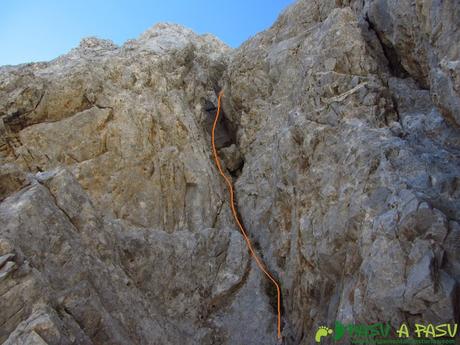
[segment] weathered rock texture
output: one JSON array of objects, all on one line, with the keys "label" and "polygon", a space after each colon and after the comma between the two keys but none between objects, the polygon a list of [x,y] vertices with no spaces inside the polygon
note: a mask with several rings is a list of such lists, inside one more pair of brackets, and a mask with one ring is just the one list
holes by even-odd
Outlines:
[{"label": "weathered rock texture", "polygon": [[199,36],[177,25],[159,24],[121,47],[95,38],[84,39],[78,48],[50,62],[0,67],[0,342],[7,344],[271,344],[276,342],[274,291],[255,266],[231,218],[225,186],[211,160],[210,130],[216,109],[216,92],[224,88],[223,118],[216,136],[224,163],[234,181],[241,217],[266,263],[283,287],[283,336],[286,344],[313,344],[315,327],[339,320],[347,324],[389,321],[396,325],[404,321],[446,322],[459,320],[458,301],[460,274],[460,133],[460,5],[458,1],[405,0],[325,1],[301,0],[289,7],[271,28],[232,50],[210,35]]}]

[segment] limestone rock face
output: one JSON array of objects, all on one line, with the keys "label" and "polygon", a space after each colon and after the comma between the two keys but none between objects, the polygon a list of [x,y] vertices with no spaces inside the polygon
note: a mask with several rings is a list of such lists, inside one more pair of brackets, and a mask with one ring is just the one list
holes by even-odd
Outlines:
[{"label": "limestone rock face", "polygon": [[456,0],[440,1],[424,0],[408,1],[374,0],[369,2],[367,15],[369,21],[375,30],[394,69],[401,76],[411,76],[418,84],[420,88],[429,89],[433,101],[441,112],[451,121],[458,126],[460,122],[460,50],[458,44],[460,37],[458,26],[460,15],[460,3]]},{"label": "limestone rock face", "polygon": [[286,9],[273,26],[233,50],[209,34],[200,36],[176,24],[159,24],[120,47],[106,40],[86,38],[73,51],[50,62],[0,67],[0,342],[7,344],[188,344],[266,345],[276,342],[276,305],[272,288],[250,258],[246,245],[231,217],[227,191],[211,156],[210,133],[220,88],[224,90],[223,113],[215,137],[224,165],[235,185],[239,213],[261,257],[282,287],[284,344],[313,344],[315,327],[334,323],[409,322],[447,322],[458,319],[460,215],[460,170],[459,1],[324,0],[300,0]]},{"label": "limestone rock face", "polygon": [[[237,129],[237,140],[245,164],[236,184],[239,205],[242,216],[260,247],[268,264],[282,283],[286,323],[285,335],[289,344],[314,344],[312,335],[318,326],[340,320],[344,323],[368,323],[389,321],[395,326],[405,321],[441,322],[458,319],[457,301],[459,274],[456,255],[459,211],[460,138],[453,111],[445,111],[460,94],[454,87],[455,73],[444,76],[452,82],[436,84],[432,76],[441,74],[444,59],[458,59],[459,47],[454,38],[459,31],[459,20],[442,21],[445,43],[430,40],[415,29],[429,21],[433,24],[434,14],[459,8],[455,1],[420,3],[416,10],[426,12],[426,16],[416,16],[408,1],[370,1],[362,6],[362,2],[299,1],[288,9],[271,28],[243,44],[234,54],[224,76],[226,96],[224,110]],[[440,86],[453,89],[444,93],[446,102],[437,97]],[[405,73],[397,74],[393,65],[396,56]],[[410,28],[419,39],[407,46]],[[390,23],[383,17],[384,13],[392,18]],[[388,49],[390,42],[393,56],[389,56]],[[427,56],[418,53],[418,49],[425,51]],[[383,25],[391,25],[391,33]]]},{"label": "limestone rock face", "polygon": [[[248,327],[258,329],[257,341],[271,339],[274,331],[274,317],[258,271],[251,267],[246,246],[230,218],[226,191],[211,160],[209,132],[214,113],[209,104],[216,104],[215,90],[229,59],[230,49],[211,35],[199,36],[177,25],[158,24],[137,39],[118,47],[109,42],[93,38],[83,40],[78,48],[50,62],[2,68],[0,74],[1,152],[0,194],[0,238],[2,242],[0,281],[1,327],[0,342],[7,344],[203,344],[225,343],[236,333]],[[228,145],[233,139],[230,131],[222,124],[218,129],[219,146]],[[243,293],[248,306],[235,297],[249,281],[251,285]],[[251,309],[258,310],[263,316],[249,325]]]}]

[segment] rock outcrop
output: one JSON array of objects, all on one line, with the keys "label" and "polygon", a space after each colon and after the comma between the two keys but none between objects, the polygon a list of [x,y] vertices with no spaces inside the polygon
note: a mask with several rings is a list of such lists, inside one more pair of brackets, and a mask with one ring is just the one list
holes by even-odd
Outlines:
[{"label": "rock outcrop", "polygon": [[[224,109],[238,131],[238,143],[246,164],[236,183],[240,210],[269,264],[278,274],[283,285],[284,306],[290,344],[312,343],[312,332],[320,325],[337,319],[347,323],[368,323],[390,320],[395,326],[404,321],[439,322],[458,319],[457,301],[459,273],[457,266],[459,203],[459,133],[452,107],[459,92],[441,92],[451,100],[439,98],[438,86],[449,87],[454,84],[455,72],[447,82],[437,83],[434,76],[441,76],[442,65],[454,66],[459,60],[446,62],[449,56],[459,59],[459,46],[450,44],[448,54],[434,44],[429,47],[423,43],[424,35],[420,31],[420,41],[410,41],[444,62],[426,58],[403,43],[397,32],[410,30],[422,24],[410,11],[411,20],[398,19],[397,13],[403,13],[409,2],[371,1],[365,7],[337,5],[335,1],[301,1],[287,10],[270,29],[242,45],[231,60],[225,76],[226,103]],[[423,19],[432,22],[431,14],[459,8],[449,1],[427,11],[428,1],[417,1],[417,7],[429,12]],[[458,20],[443,23],[445,34],[452,39],[458,34]],[[389,25],[386,15],[395,21],[392,36],[382,24]],[[396,57],[404,74],[396,74],[393,64]],[[420,69],[426,69],[426,78],[421,78]]]},{"label": "rock outcrop", "polygon": [[325,0],[300,0],[285,10],[273,26],[233,50],[209,34],[201,36],[177,25],[161,24],[119,47],[109,41],[92,38],[83,39],[78,48],[50,62],[0,67],[0,342],[7,344],[271,344],[276,342],[276,315],[272,288],[254,264],[230,214],[227,192],[211,157],[210,134],[220,88],[224,90],[222,119],[217,130],[217,141],[224,164],[235,185],[238,208],[243,221],[265,263],[283,287],[283,335],[286,345],[313,344],[315,328],[339,320],[345,323],[392,322],[446,322],[459,320],[460,242],[460,88],[459,1]]}]

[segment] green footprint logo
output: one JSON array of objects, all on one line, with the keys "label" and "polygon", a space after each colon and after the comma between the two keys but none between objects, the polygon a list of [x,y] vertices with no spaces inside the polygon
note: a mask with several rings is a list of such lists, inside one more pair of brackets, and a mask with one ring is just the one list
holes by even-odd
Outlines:
[{"label": "green footprint logo", "polygon": [[333,332],[333,330],[325,326],[320,326],[317,331],[315,335],[315,341],[318,343],[320,343],[322,337],[331,335]]}]

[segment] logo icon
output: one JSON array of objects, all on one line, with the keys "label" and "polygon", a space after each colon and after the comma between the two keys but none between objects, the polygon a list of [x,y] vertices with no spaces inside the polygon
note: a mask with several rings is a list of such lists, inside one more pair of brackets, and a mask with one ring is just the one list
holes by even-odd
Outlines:
[{"label": "logo icon", "polygon": [[333,330],[332,329],[325,326],[320,326],[316,332],[315,336],[315,340],[318,344],[319,343],[321,342],[321,338],[327,336],[331,335],[333,332]]},{"label": "logo icon", "polygon": [[[389,321],[385,323],[381,322],[370,324],[344,324],[336,320],[334,327],[320,326],[315,333],[315,339],[316,343],[321,343],[323,337],[328,337],[333,335],[332,339],[337,342],[347,335],[351,344],[387,344],[391,343],[404,344],[430,344],[434,345],[443,344],[457,344],[455,337],[457,336],[458,324],[452,324],[447,323],[441,324],[422,324],[416,323],[411,330],[408,325],[404,323],[396,331],[397,338],[391,338],[392,332],[392,327]],[[444,338],[442,339],[434,339],[436,338]]]}]

